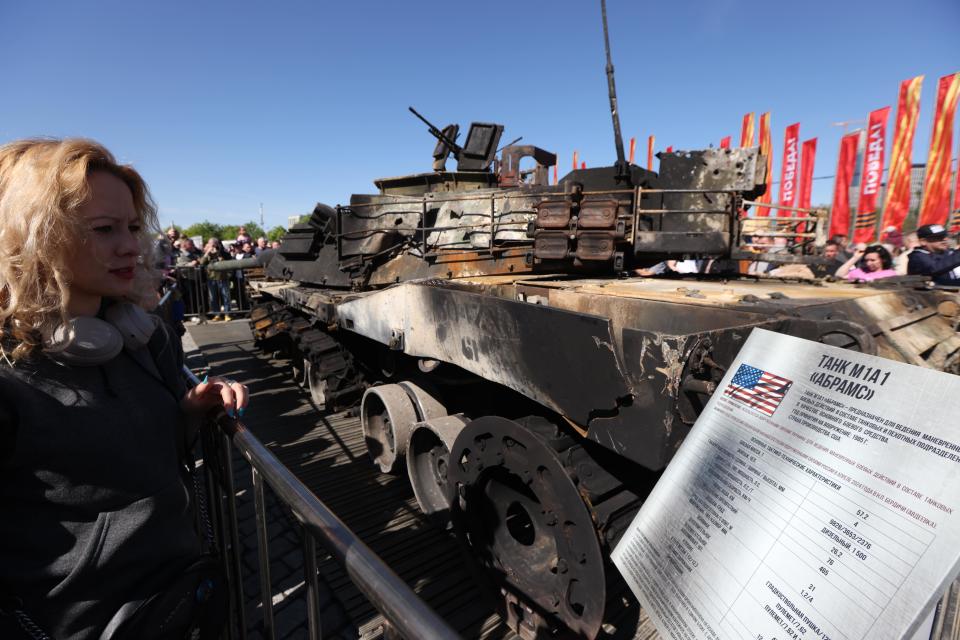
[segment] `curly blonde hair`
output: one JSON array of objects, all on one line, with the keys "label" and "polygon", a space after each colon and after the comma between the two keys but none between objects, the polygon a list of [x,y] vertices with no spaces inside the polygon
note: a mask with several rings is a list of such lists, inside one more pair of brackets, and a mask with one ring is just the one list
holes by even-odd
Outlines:
[{"label": "curly blonde hair", "polygon": [[66,265],[69,248],[83,241],[85,231],[78,210],[91,196],[88,178],[94,171],[105,171],[122,180],[130,189],[141,227],[140,240],[142,258],[138,263],[134,291],[135,301],[147,300],[155,290],[156,274],[153,268],[151,235],[158,229],[156,207],[141,176],[130,165],[121,165],[105,147],[91,140],[72,138],[68,139],[24,139],[0,146],[0,356],[14,362],[30,354],[41,345],[42,339],[67,319],[66,295],[72,275]]}]

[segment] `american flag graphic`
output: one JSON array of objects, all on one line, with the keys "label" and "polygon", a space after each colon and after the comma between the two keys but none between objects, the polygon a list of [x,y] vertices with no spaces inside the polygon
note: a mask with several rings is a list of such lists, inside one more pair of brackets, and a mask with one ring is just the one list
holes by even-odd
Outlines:
[{"label": "american flag graphic", "polygon": [[742,403],[763,413],[768,416],[772,416],[792,384],[790,380],[774,375],[760,369],[745,364],[741,364],[730,383],[724,391],[724,394]]}]

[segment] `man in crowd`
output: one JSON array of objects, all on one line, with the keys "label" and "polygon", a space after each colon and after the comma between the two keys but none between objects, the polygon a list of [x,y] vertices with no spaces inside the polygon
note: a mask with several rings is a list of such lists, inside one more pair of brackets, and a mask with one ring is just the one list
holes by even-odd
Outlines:
[{"label": "man in crowd", "polygon": [[849,240],[847,236],[842,234],[836,234],[829,239],[838,246],[839,250],[837,257],[843,263],[853,255],[853,251],[848,248],[848,244]]},{"label": "man in crowd", "polygon": [[903,236],[903,246],[895,258],[895,267],[899,275],[907,275],[908,271],[909,255],[920,246],[916,231]]},{"label": "man in crowd", "polygon": [[264,250],[268,248],[268,246],[266,238],[261,236],[257,238],[255,252],[257,256]]},{"label": "man in crowd", "polygon": [[275,250],[280,248],[282,243],[278,240],[274,240],[273,242],[272,240],[270,247]]},{"label": "man in crowd", "polygon": [[844,260],[841,259],[841,245],[834,240],[828,240],[825,244],[822,257],[829,261],[827,263],[810,265],[811,272],[817,277],[823,277],[835,275],[838,268],[844,264]]},{"label": "man in crowd", "polygon": [[201,291],[199,261],[202,254],[195,246],[191,238],[184,236],[180,241],[180,250],[176,260],[178,279],[183,289],[182,293],[185,301],[186,313],[190,314],[199,313],[202,308],[199,297]]},{"label": "man in crowd", "polygon": [[201,252],[195,246],[191,238],[185,237],[180,240],[180,255],[177,261],[177,267],[194,267],[198,265]]},{"label": "man in crowd", "polygon": [[960,286],[960,251],[948,248],[946,229],[940,224],[920,226],[916,231],[920,246],[909,253],[908,270],[908,275],[922,275],[931,277],[936,285]]},{"label": "man in crowd", "polygon": [[[234,272],[235,277],[233,283],[236,288],[235,294],[237,298],[239,309],[243,310],[249,307],[249,300],[246,292],[245,279],[246,275],[242,269],[239,269]],[[237,259],[255,259],[256,255],[253,245],[249,242],[244,242],[237,250],[235,257]]]}]

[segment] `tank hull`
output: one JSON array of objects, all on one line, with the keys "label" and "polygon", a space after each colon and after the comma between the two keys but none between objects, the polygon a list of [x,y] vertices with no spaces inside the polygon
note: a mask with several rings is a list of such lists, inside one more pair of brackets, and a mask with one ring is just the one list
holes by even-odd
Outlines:
[{"label": "tank hull", "polygon": [[720,281],[633,279],[572,279],[562,276],[489,276],[474,278],[414,281],[360,293],[318,289],[294,283],[257,285],[263,297],[271,297],[327,328],[367,338],[398,356],[442,362],[516,392],[552,412],[582,436],[650,470],[663,469],[685,436],[724,371],[752,330],[758,327],[844,346],[917,365],[955,370],[960,340],[947,319],[938,312],[938,295],[921,289],[883,289],[837,283],[817,286],[776,280]]}]

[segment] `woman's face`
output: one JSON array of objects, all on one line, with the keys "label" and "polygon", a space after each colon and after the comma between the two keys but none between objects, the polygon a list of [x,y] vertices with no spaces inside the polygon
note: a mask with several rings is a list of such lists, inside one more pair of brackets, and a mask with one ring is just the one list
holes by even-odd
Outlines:
[{"label": "woman's face", "polygon": [[124,297],[132,292],[140,246],[139,240],[140,222],[135,208],[131,191],[122,180],[107,172],[95,171],[87,178],[92,197],[78,209],[78,213],[83,219],[84,232],[80,241],[74,245],[67,257],[67,266],[73,273],[68,288],[67,310],[72,315],[96,315],[103,297]]},{"label": "woman's face", "polygon": [[883,266],[882,258],[879,253],[873,252],[865,254],[864,258],[865,268],[866,271],[871,272],[882,270]]}]

